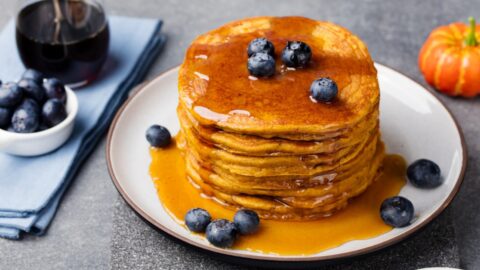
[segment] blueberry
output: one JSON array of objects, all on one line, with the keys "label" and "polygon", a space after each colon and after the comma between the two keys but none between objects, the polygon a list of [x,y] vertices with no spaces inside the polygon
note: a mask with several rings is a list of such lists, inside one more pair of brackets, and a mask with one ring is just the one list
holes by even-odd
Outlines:
[{"label": "blueberry", "polygon": [[311,49],[306,43],[299,41],[288,41],[286,46],[282,52],[281,58],[284,64],[288,67],[305,67],[311,59],[312,54]]},{"label": "blueberry", "polygon": [[12,118],[12,126],[14,131],[18,133],[31,133],[36,131],[39,126],[40,122],[39,107],[37,103],[32,99],[25,99],[21,104],[14,112]]},{"label": "blueberry", "polygon": [[0,106],[3,107],[10,108],[14,107],[19,104],[22,100],[24,95],[23,91],[17,84],[12,82],[7,82],[9,83],[5,83],[0,86]]},{"label": "blueberry", "polygon": [[314,81],[312,83],[310,87],[310,94],[311,98],[315,100],[317,102],[330,102],[334,100],[338,93],[338,88],[336,82],[331,79],[327,77],[325,78],[321,78]]},{"label": "blueberry", "polygon": [[12,117],[12,126],[14,131],[18,133],[31,133],[36,131],[39,125],[38,116],[37,114],[31,113],[24,109],[17,109],[14,113]]},{"label": "blueberry", "polygon": [[22,89],[26,96],[36,100],[39,104],[43,104],[45,100],[46,94],[46,93],[42,85],[38,84],[37,82],[31,79],[22,79],[18,82],[18,86]]},{"label": "blueberry", "polygon": [[407,169],[407,176],[411,183],[416,186],[420,188],[434,188],[439,186],[442,184],[441,173],[440,167],[432,161],[425,159],[419,159],[411,164]]},{"label": "blueberry", "polygon": [[407,199],[403,197],[399,196],[389,198],[385,199],[382,204],[380,210],[381,217],[385,223],[394,227],[404,227],[410,224],[414,216],[414,207],[412,203]]},{"label": "blueberry", "polygon": [[43,121],[48,127],[52,127],[55,126],[60,123],[66,118],[67,118],[67,113],[64,105],[60,100],[56,99],[48,99],[43,106],[42,111],[42,117]]},{"label": "blueberry", "polygon": [[185,223],[189,230],[195,232],[205,232],[206,227],[207,227],[211,220],[211,216],[210,215],[206,210],[199,208],[196,208],[189,210],[185,216]]},{"label": "blueberry", "polygon": [[11,119],[12,113],[10,109],[6,108],[4,108],[0,107],[0,128],[4,129],[8,127],[11,123]]},{"label": "blueberry", "polygon": [[44,79],[43,86],[44,88],[48,99],[58,99],[65,104],[66,100],[66,93],[64,85],[57,79],[55,78]]},{"label": "blueberry", "polygon": [[234,243],[236,239],[237,235],[237,229],[235,225],[231,222],[225,219],[213,220],[207,227],[206,230],[206,238],[212,245],[223,248],[231,247]]},{"label": "blueberry", "polygon": [[38,114],[40,114],[40,108],[39,104],[33,99],[27,98],[23,100],[17,108],[18,109],[22,108],[28,111],[33,111],[37,113]]},{"label": "blueberry", "polygon": [[240,234],[250,234],[255,233],[258,229],[260,221],[259,217],[257,213],[251,210],[246,209],[242,209],[242,210],[237,211],[234,217],[234,223],[236,226]]},{"label": "blueberry", "polygon": [[248,60],[247,67],[251,75],[259,77],[267,77],[271,76],[275,74],[275,62],[274,58],[270,55],[264,52],[260,52],[258,53],[254,53]]},{"label": "blueberry", "polygon": [[44,75],[40,72],[36,70],[32,69],[28,69],[23,73],[22,78],[22,79],[26,79],[35,81],[37,84],[41,85],[43,81]]},{"label": "blueberry", "polygon": [[253,55],[254,53],[263,52],[268,54],[273,57],[274,57],[274,45],[269,41],[265,38],[256,38],[250,42],[247,49],[247,53],[249,57]]},{"label": "blueberry", "polygon": [[171,141],[171,135],[167,128],[164,127],[159,125],[151,125],[146,132],[146,138],[150,145],[154,147],[165,147],[169,145]]}]

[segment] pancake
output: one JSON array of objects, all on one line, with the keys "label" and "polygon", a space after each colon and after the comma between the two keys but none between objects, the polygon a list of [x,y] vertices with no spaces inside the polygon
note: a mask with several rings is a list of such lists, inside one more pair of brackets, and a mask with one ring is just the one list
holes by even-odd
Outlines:
[{"label": "pancake", "polygon": [[[251,134],[259,138],[273,139],[277,138],[290,140],[297,141],[319,141],[328,139],[332,139],[337,137],[351,135],[352,132],[356,132],[366,128],[366,121],[370,119],[375,118],[376,113],[378,117],[378,104],[376,104],[369,113],[354,126],[347,126],[343,128],[336,130],[329,130],[322,133],[311,134],[299,133],[300,132],[292,133],[283,133],[271,134],[267,133],[261,134]],[[206,131],[206,134],[214,133],[218,131],[222,131],[221,129],[213,128],[210,126],[204,126],[199,123],[189,112],[184,105],[180,103],[177,109],[178,115],[182,114],[185,119],[188,119],[191,124],[194,128],[199,130],[201,129]],[[233,132],[225,132],[223,133],[234,135],[245,136],[250,134],[235,133]]]},{"label": "pancake", "polygon": [[[375,68],[365,45],[348,30],[328,22],[321,22],[299,17],[256,17],[231,23],[202,35],[195,39],[187,51],[178,79],[179,103],[177,109],[181,130],[177,138],[178,145],[183,151],[188,180],[206,195],[225,207],[236,209],[247,208],[254,210],[263,218],[274,219],[307,220],[326,217],[347,206],[350,199],[364,192],[380,173],[385,152],[379,129],[379,103],[380,97]],[[249,42],[258,37],[265,37],[275,45],[276,73],[270,78],[257,78],[249,75],[246,65],[248,57],[246,50]],[[283,67],[280,57],[281,50],[290,39],[306,42],[312,48],[312,58],[306,67],[296,69]],[[311,82],[322,77],[331,77],[338,86],[338,94],[334,101],[329,103],[313,103],[308,94]]]},{"label": "pancake", "polygon": [[[340,159],[348,154],[352,154],[356,151],[361,150],[368,140],[377,133],[378,127],[368,131],[365,136],[360,137],[358,143],[354,145],[342,145],[339,141],[332,140],[325,143],[321,142],[298,143],[283,141],[276,140],[281,145],[289,145],[290,150],[295,150],[299,149],[300,154],[295,155],[276,151],[263,154],[258,153],[254,156],[243,154],[239,154],[238,152],[225,149],[219,144],[206,141],[200,136],[187,124],[182,124],[181,127],[187,141],[193,152],[197,157],[202,156],[207,157],[206,161],[221,162],[229,162],[227,164],[265,167],[269,167],[281,165],[291,165],[304,166],[315,165],[321,163],[331,163]],[[303,154],[308,148],[311,151],[318,150],[314,152],[307,152],[307,154]],[[335,151],[327,151],[331,148],[336,148],[340,148]],[[260,144],[259,148],[264,148]]]},{"label": "pancake", "polygon": [[[379,94],[375,68],[366,47],[361,40],[344,28],[328,22],[322,22],[300,17],[258,17],[233,22],[202,35],[195,39],[187,51],[179,73],[178,81],[180,101],[201,125],[214,127],[231,132],[246,134],[321,134],[354,126],[378,104]],[[276,49],[275,59],[280,59],[280,52],[288,40],[299,40],[308,44],[313,51],[312,59],[307,68],[294,70],[284,68],[281,61],[277,60],[277,72],[273,79],[252,79],[246,68],[247,58],[246,49],[250,41],[258,37],[265,37],[272,42]],[[311,103],[308,92],[311,82],[321,77],[329,77],[336,81],[339,89],[337,101],[332,104]]]},{"label": "pancake", "polygon": [[[356,147],[349,151],[344,155],[329,161],[329,155],[319,155],[307,157],[289,157],[293,160],[288,163],[287,157],[265,157],[261,158],[255,157],[249,159],[245,156],[232,155],[228,156],[221,150],[210,152],[206,149],[206,155],[192,150],[189,152],[194,159],[204,167],[210,167],[219,168],[234,174],[255,177],[291,175],[295,177],[308,176],[316,175],[332,171],[343,171],[357,163],[361,160],[367,160],[375,151],[375,146],[378,139],[377,134],[373,134],[365,143],[362,143],[360,147]],[[243,161],[251,164],[238,164],[238,161]],[[190,146],[192,149],[196,146]],[[212,155],[207,154],[212,152]]]},{"label": "pancake", "polygon": [[195,158],[209,164],[216,164],[220,166],[238,166],[239,168],[248,167],[255,169],[278,167],[301,167],[308,168],[320,165],[321,164],[332,164],[338,162],[343,159],[344,161],[349,157],[354,157],[356,153],[362,150],[365,145],[369,141],[371,137],[377,135],[373,131],[371,136],[366,138],[361,142],[356,145],[345,147],[333,153],[319,153],[303,155],[289,155],[247,156],[243,155],[239,155],[214,146],[204,142],[197,138],[191,131],[183,130],[186,135],[189,145],[191,149],[190,153],[194,155]]},{"label": "pancake", "polygon": [[[292,184],[286,188],[274,188],[270,181],[263,181],[258,178],[249,178],[251,181],[244,181],[245,178],[239,178],[229,172],[221,171],[215,168],[211,169],[203,167],[193,158],[187,158],[186,162],[188,175],[198,174],[202,178],[204,182],[214,185],[230,193],[260,195],[291,196],[319,196],[316,192],[324,192],[323,185],[333,189],[337,187],[336,183],[341,183],[341,185],[354,185],[355,179],[365,175],[365,169],[372,167],[380,168],[380,164],[383,159],[383,147],[379,146],[374,148],[375,150],[373,154],[358,162],[354,162],[343,171],[337,172],[334,176],[322,181],[315,180],[318,184],[311,187],[304,188],[295,176],[291,178]],[[319,174],[310,176],[303,176],[303,179],[310,180]],[[332,170],[321,175],[328,173],[332,176]]]},{"label": "pancake", "polygon": [[177,111],[179,119],[183,128],[188,129],[188,133],[196,132],[196,135],[208,143],[224,149],[229,152],[251,156],[253,155],[264,156],[264,154],[281,156],[283,155],[304,154],[332,153],[341,149],[361,142],[365,140],[363,136],[378,126],[378,111],[373,112],[363,121],[356,126],[349,132],[341,133],[337,132],[331,136],[325,136],[324,138],[312,140],[295,140],[278,138],[271,138],[269,139],[257,136],[230,133],[213,129],[203,127],[196,123],[192,123],[190,119],[180,105]]}]

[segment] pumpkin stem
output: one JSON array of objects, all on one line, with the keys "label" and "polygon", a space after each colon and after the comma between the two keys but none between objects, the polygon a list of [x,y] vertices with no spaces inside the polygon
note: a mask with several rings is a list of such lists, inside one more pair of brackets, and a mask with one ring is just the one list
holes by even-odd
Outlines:
[{"label": "pumpkin stem", "polygon": [[474,18],[473,17],[469,17],[469,20],[468,18],[470,25],[469,30],[465,40],[465,44],[468,46],[477,46],[478,44],[478,42],[476,38],[476,23]]}]

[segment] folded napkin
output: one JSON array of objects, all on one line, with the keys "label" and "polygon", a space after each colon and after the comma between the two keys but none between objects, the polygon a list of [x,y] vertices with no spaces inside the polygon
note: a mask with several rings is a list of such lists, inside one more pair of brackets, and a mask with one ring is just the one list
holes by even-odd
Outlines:
[{"label": "folded napkin", "polygon": [[[110,34],[110,46],[108,58],[97,80],[76,92],[79,102],[79,111],[72,137],[60,148],[53,152],[42,156],[29,158],[0,154],[0,237],[18,240],[23,232],[39,235],[43,234],[50,223],[56,211],[62,196],[85,159],[92,151],[99,140],[106,130],[116,111],[126,97],[130,89],[141,81],[148,69],[165,42],[165,36],[159,33],[162,23],[158,20],[110,16],[109,20]],[[0,34],[0,80],[5,81],[17,81],[25,69],[20,60],[17,51],[15,41],[15,26],[12,19]]]}]

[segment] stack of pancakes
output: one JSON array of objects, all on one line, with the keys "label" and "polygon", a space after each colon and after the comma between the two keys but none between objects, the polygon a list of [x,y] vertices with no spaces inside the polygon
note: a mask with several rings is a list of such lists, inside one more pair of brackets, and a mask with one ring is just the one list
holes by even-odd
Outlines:
[{"label": "stack of pancakes", "polygon": [[[327,216],[347,205],[350,199],[362,193],[375,179],[379,173],[384,155],[384,149],[379,132],[379,90],[374,66],[365,45],[355,36],[345,29],[331,23],[316,21],[300,17],[258,17],[234,22],[200,36],[191,44],[179,73],[179,103],[177,111],[181,126],[181,132],[178,138],[179,146],[184,150],[188,179],[206,194],[227,207],[238,208],[247,208],[257,211],[262,218],[305,220]],[[248,57],[246,49],[250,41],[258,37],[265,37],[275,45],[276,75],[268,78],[256,78],[249,75],[246,65]],[[280,54],[288,40],[303,41],[311,47],[313,56],[307,67],[295,70],[282,65]],[[321,77],[331,77],[337,84],[339,89],[337,99],[331,103],[316,103],[309,98],[309,88],[312,81]]]}]

